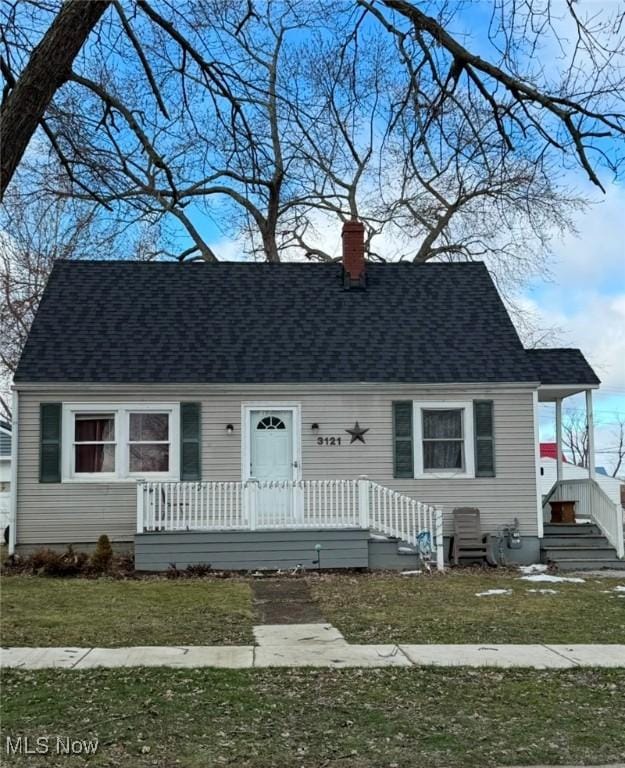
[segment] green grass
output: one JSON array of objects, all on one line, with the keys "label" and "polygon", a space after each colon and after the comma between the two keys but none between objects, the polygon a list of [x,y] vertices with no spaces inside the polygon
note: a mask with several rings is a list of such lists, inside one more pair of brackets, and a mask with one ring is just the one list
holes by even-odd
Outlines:
[{"label": "green grass", "polygon": [[130,581],[67,579],[19,576],[4,576],[0,584],[1,626],[0,638],[4,646],[91,646],[244,644],[252,642],[253,617],[249,584],[242,581],[183,580],[179,581],[159,580]]},{"label": "green grass", "polygon": [[[562,583],[532,583],[520,580],[517,576],[453,571],[444,575],[421,576],[379,575],[351,577],[326,576],[319,580],[311,579],[312,590],[326,619],[339,628],[352,643],[625,643],[625,599],[616,597],[613,586],[625,583],[625,574],[621,580],[588,577],[584,584]],[[495,588],[512,589],[511,595],[477,597],[476,593]],[[553,588],[558,594],[529,593],[528,589]]]},{"label": "green grass", "polygon": [[250,671],[134,669],[123,670],[4,672],[1,751],[6,751],[6,737],[51,735],[79,739],[99,738],[100,746],[95,758],[2,756],[2,765],[35,768],[39,766],[115,766],[119,768],[234,766],[238,768],[308,768],[459,767],[555,763],[603,763],[620,761],[625,753],[625,670],[508,671],[456,669],[310,670],[256,670]]},{"label": "green grass", "polygon": [[[515,575],[453,571],[443,575],[404,577],[397,575],[332,575],[308,577],[313,596],[319,603],[323,616],[355,643],[625,643],[625,600],[611,591],[616,584],[625,584],[625,574],[622,580],[588,578],[584,584],[535,584],[519,580]],[[159,579],[132,581],[61,579],[26,576],[4,576],[1,581],[1,640],[3,645],[42,646],[68,645],[83,646],[247,644],[253,642],[251,628],[255,622],[249,583],[244,580],[187,579],[178,581]],[[512,595],[479,597],[474,593],[495,588],[511,588]],[[545,587],[557,590],[555,595],[528,592]]]}]

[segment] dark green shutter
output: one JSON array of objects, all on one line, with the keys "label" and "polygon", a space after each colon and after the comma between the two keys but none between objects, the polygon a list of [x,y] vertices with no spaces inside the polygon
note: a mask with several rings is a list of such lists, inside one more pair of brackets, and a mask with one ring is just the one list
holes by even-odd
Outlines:
[{"label": "dark green shutter", "polygon": [[494,412],[493,401],[487,400],[474,401],[474,428],[475,450],[475,467],[476,477],[495,477],[494,427]]},{"label": "dark green shutter", "polygon": [[393,411],[393,474],[395,478],[414,478],[413,449],[413,401],[397,401],[392,403]]},{"label": "dark green shutter", "polygon": [[201,433],[200,422],[200,403],[181,403],[181,480],[193,481],[201,479],[200,450]]},{"label": "dark green shutter", "polygon": [[61,446],[62,424],[62,403],[40,403],[40,469],[39,478],[41,483],[61,483]]}]

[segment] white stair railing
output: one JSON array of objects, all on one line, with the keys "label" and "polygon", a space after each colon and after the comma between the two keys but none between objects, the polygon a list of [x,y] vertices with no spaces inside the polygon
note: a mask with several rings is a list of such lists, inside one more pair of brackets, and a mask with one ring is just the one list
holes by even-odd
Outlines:
[{"label": "white stair railing", "polygon": [[610,544],[616,549],[617,558],[625,558],[625,547],[623,527],[623,515],[620,506],[614,503],[596,481],[589,478],[577,478],[557,481],[546,496],[543,503],[543,512],[550,512],[549,501],[575,501],[576,518],[592,520],[601,530]]},{"label": "white stair railing", "polygon": [[427,550],[436,555],[437,568],[444,568],[442,511],[362,477],[357,480],[327,480],[222,482],[218,481],[194,482],[138,482],[137,487],[137,532],[164,531],[208,531],[282,529],[325,529],[370,528],[403,541],[421,552]]},{"label": "white stair railing", "polygon": [[443,523],[441,510],[369,480],[369,527],[384,534],[398,538],[419,550],[428,549],[435,554],[438,570],[444,570]]}]

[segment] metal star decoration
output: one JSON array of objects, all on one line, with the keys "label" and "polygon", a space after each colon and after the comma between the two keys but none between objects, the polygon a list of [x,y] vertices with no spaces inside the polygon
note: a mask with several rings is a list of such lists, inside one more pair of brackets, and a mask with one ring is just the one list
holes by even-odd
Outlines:
[{"label": "metal star decoration", "polygon": [[361,428],[358,422],[356,420],[355,426],[351,429],[344,430],[351,435],[350,445],[356,441],[359,441],[365,444],[364,434],[370,430],[367,428]]}]

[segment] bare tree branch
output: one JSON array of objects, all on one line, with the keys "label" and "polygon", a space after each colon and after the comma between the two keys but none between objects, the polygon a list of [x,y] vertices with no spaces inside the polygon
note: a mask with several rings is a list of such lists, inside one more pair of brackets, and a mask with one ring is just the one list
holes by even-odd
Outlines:
[{"label": "bare tree branch", "polygon": [[0,163],[0,201],[31,138],[44,115],[56,91],[67,81],[74,60],[89,34],[98,22],[111,0],[67,0],[62,6],[57,16],[39,44],[33,51],[28,63],[3,102],[0,112],[0,131],[3,147]]}]

